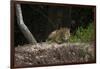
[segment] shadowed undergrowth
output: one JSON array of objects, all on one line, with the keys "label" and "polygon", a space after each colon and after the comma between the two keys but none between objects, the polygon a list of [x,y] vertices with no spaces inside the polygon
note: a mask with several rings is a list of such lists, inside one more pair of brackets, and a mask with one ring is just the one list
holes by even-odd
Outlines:
[{"label": "shadowed undergrowth", "polygon": [[95,31],[94,26],[95,28],[94,23],[90,23],[87,27],[83,28],[82,26],[78,27],[74,35],[71,35],[70,40],[69,38],[69,42],[93,42],[95,39]]}]

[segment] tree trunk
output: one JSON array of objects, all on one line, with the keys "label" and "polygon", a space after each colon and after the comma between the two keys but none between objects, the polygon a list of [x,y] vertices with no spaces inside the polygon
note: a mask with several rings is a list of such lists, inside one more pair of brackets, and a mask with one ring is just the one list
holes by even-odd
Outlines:
[{"label": "tree trunk", "polygon": [[36,44],[37,42],[34,37],[25,24],[23,20],[23,18],[20,4],[18,4],[16,5],[16,9],[17,21],[18,25],[21,31],[25,37],[29,42],[31,44]]}]

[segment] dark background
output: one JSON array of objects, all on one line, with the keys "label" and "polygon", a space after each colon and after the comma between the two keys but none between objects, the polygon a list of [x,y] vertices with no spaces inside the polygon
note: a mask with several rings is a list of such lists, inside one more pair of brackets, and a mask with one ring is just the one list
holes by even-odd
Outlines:
[{"label": "dark background", "polygon": [[[65,6],[56,5],[48,4],[50,5],[40,3],[38,4],[21,4],[23,18],[25,23],[38,42],[45,42],[45,41],[50,33],[55,30],[60,28],[61,27],[65,27],[70,28],[71,35],[74,35],[75,32],[78,27],[81,26],[84,28],[90,23],[94,21],[94,8],[89,6],[82,6],[68,5],[70,6],[65,5]],[[25,38],[21,31],[20,30],[17,24],[16,14],[16,10],[14,9],[15,10],[14,15],[14,44],[15,46],[20,45],[27,44],[28,42]]]}]

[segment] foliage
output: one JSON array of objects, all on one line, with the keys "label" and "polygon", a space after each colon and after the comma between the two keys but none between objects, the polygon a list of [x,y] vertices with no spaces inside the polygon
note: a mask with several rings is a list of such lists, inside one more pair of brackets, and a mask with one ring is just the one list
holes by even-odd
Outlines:
[{"label": "foliage", "polygon": [[90,42],[94,40],[95,34],[94,27],[93,23],[89,23],[91,24],[87,24],[89,25],[85,28],[81,27],[83,26],[77,28],[75,35],[71,35],[70,40],[69,38],[69,42]]}]

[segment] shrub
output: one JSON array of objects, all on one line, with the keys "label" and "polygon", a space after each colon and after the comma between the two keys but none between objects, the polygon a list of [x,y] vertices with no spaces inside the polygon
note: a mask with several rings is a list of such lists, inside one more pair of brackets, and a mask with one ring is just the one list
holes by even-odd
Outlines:
[{"label": "shrub", "polygon": [[71,35],[70,40],[69,38],[69,42],[90,42],[94,40],[95,34],[94,27],[93,23],[91,23],[85,28],[81,27],[83,26],[77,28],[75,35]]}]

